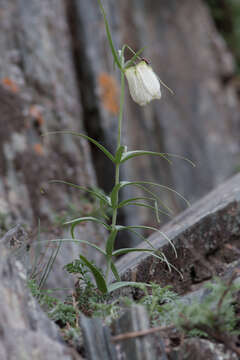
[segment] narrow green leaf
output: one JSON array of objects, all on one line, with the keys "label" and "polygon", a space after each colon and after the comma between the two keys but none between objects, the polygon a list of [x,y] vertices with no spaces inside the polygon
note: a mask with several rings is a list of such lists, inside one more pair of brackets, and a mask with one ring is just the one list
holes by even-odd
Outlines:
[{"label": "narrow green leaf", "polygon": [[191,166],[196,167],[196,165],[194,162],[187,158],[183,156],[175,154],[169,153],[163,153],[148,151],[140,150],[137,150],[133,151],[129,151],[127,152],[123,155],[121,163],[122,163],[134,157],[139,156],[148,155],[159,156],[163,158],[169,162],[171,164],[173,163],[167,158],[170,157],[171,157],[183,160],[189,163]]},{"label": "narrow green leaf", "polygon": [[113,44],[113,43],[109,26],[106,15],[105,11],[102,4],[101,0],[97,0],[103,16],[106,30],[108,40],[112,53],[114,59],[116,64],[117,64],[120,70],[122,70],[122,67],[120,62],[119,57],[115,48]]},{"label": "narrow green leaf", "polygon": [[156,250],[149,240],[142,235],[138,232],[133,229],[132,227],[126,226],[117,225],[116,228],[118,228],[118,230],[126,230],[131,232],[137,236],[143,240],[141,241],[145,241],[154,251]]},{"label": "narrow green leaf", "polygon": [[148,284],[139,282],[129,282],[125,281],[127,282],[117,282],[109,285],[108,288],[108,292],[110,293],[114,291],[123,287],[130,286],[134,287],[141,288],[144,286],[152,287],[150,286],[152,285]]},{"label": "narrow green leaf", "polygon": [[139,55],[144,51],[145,47],[141,48],[140,50],[135,53],[127,44],[126,46],[133,54],[134,52],[134,56],[128,61],[127,62],[124,68],[124,70],[125,70],[132,66],[137,59],[139,59]]},{"label": "narrow green leaf", "polygon": [[75,227],[79,224],[75,223],[77,224],[72,224],[71,227],[70,232],[73,240],[74,238],[75,240],[75,234],[74,233]]},{"label": "narrow green leaf", "polygon": [[[159,197],[150,190],[144,186],[136,183],[132,184],[131,182],[123,181],[124,182],[120,182],[120,189],[124,187],[125,186],[129,185],[133,185],[142,190],[152,195],[154,199],[155,200],[161,204],[165,209],[169,211],[169,213],[163,211],[159,209],[162,213],[169,217],[171,217],[171,214],[173,214],[173,211],[159,199]],[[125,204],[123,201],[122,203],[119,203],[123,206],[123,202]],[[125,201],[128,202],[128,200]],[[153,198],[148,198],[151,199]]]},{"label": "narrow green leaf", "polygon": [[170,88],[162,81],[158,75],[157,75],[159,82],[173,95],[175,95],[174,91]]},{"label": "narrow green leaf", "polygon": [[129,151],[123,154],[122,158],[121,163],[123,163],[128,160],[135,157],[139,156],[148,155],[159,156],[163,158],[169,162],[171,165],[171,161],[167,158],[165,154],[157,152],[147,151],[139,150],[135,150],[137,151]]},{"label": "narrow green leaf", "polygon": [[183,156],[175,154],[169,153],[161,153],[165,156],[172,157],[182,160],[183,160],[189,163],[191,166],[196,167],[196,164],[194,162],[187,158]]},{"label": "narrow green leaf", "polygon": [[110,198],[102,193],[95,190],[88,189],[88,188],[71,183],[66,181],[60,180],[51,180],[50,183],[58,183],[67,185],[75,188],[82,191],[89,193],[97,198],[102,201],[109,205],[110,205]]},{"label": "narrow green leaf", "polygon": [[[171,218],[173,213],[173,212],[168,206],[163,203],[157,195],[147,188],[145,186],[141,185],[135,185],[137,184],[133,185],[143,191],[146,192],[152,196],[154,197],[145,198],[147,199],[155,201],[160,204],[169,212],[164,211],[160,209],[159,208],[159,212],[160,212],[165,215]],[[123,206],[126,204],[123,205],[124,202],[119,203]],[[125,201],[128,202],[128,200]]]},{"label": "narrow green leaf", "polygon": [[104,294],[108,292],[108,289],[104,278],[98,269],[91,263],[82,255],[79,255],[80,258],[84,263],[91,271],[93,275],[96,282],[96,284],[99,290]]},{"label": "narrow green leaf", "polygon": [[73,239],[75,238],[74,231],[76,226],[82,222],[88,222],[86,221],[94,222],[98,223],[102,225],[108,230],[110,230],[110,226],[109,226],[103,222],[103,221],[99,219],[94,217],[88,216],[89,217],[84,217],[78,218],[65,222],[64,225],[71,225],[71,235]]},{"label": "narrow green leaf", "polygon": [[114,164],[114,156],[102,145],[94,139],[84,134],[75,132],[73,131],[65,130],[63,131],[49,132],[42,135],[42,136],[58,134],[69,134],[75,136],[81,137],[89,141],[98,147]]},{"label": "narrow green leaf", "polygon": [[142,186],[142,182],[135,182],[125,181],[121,181],[120,184],[120,189],[124,187],[129,185],[133,185],[142,190],[148,193],[153,196],[153,198],[159,202],[162,206],[168,210],[170,214],[173,214],[173,211],[159,199],[159,197],[149,189],[143,185]]},{"label": "narrow green leaf", "polygon": [[45,282],[46,276],[47,272],[48,274],[48,269],[49,269],[53,258],[54,258],[55,249],[53,249],[46,265],[44,268],[42,273],[41,274],[41,278],[40,278],[38,286],[40,290],[41,289]]},{"label": "narrow green leaf", "polygon": [[171,272],[171,269],[173,269],[179,274],[182,279],[183,277],[183,276],[179,270],[173,265],[168,261],[164,253],[162,252],[159,253],[159,250],[153,251],[152,249],[136,248],[124,248],[122,249],[121,249],[114,251],[113,256],[116,256],[123,255],[129,252],[149,252],[151,256],[155,257],[156,258],[162,262],[166,263],[170,272]]},{"label": "narrow green leaf", "polygon": [[156,218],[158,223],[160,223],[159,212],[158,205],[157,201],[154,201],[154,205]]},{"label": "narrow green leaf", "polygon": [[125,59],[125,54],[124,53],[126,48],[128,47],[127,44],[125,44],[122,46],[121,53],[121,59]]},{"label": "narrow green leaf", "polygon": [[59,253],[62,242],[60,241],[58,245],[56,250],[53,250],[53,251],[50,257],[46,267],[45,268],[43,272],[43,276],[42,276],[40,281],[39,284],[39,289],[43,287],[49,275],[57,257],[58,253]]},{"label": "narrow green leaf", "polygon": [[135,185],[137,184],[133,185],[140,189],[152,195],[159,204],[166,209],[169,213],[165,212],[161,210],[164,214],[171,218],[173,214],[172,208],[171,210],[166,204],[164,204],[157,195],[146,187],[142,185]]},{"label": "narrow green leaf", "polygon": [[171,192],[175,194],[181,198],[181,199],[185,201],[188,206],[190,206],[190,203],[186,200],[184,196],[183,196],[175,190],[167,186],[152,182],[146,181],[125,181],[120,183],[121,184],[121,188],[128,185],[146,185],[155,186]]},{"label": "narrow green leaf", "polygon": [[114,263],[112,261],[111,264],[111,269],[114,276],[117,281],[121,281],[121,280],[116,267]]},{"label": "narrow green leaf", "polygon": [[95,217],[87,216],[86,217],[82,217],[71,220],[64,223],[64,225],[67,225],[78,224],[82,222],[86,222],[88,221],[92,222],[96,222],[103,225],[107,230],[110,230],[110,226],[106,224],[101,220]]},{"label": "narrow green leaf", "polygon": [[157,232],[162,236],[169,242],[173,249],[176,257],[177,257],[177,254],[176,249],[174,245],[168,236],[164,233],[158,229],[154,227],[142,225],[138,225],[134,226],[127,226],[127,228],[138,229],[143,229],[152,230]]},{"label": "narrow green leaf", "polygon": [[114,256],[118,256],[123,255],[130,252],[151,252],[152,254],[153,250],[152,249],[138,248],[124,248],[114,251],[112,255]]},{"label": "narrow green leaf", "polygon": [[[155,209],[156,208],[150,205],[138,202],[133,202],[131,203],[132,202],[128,203],[129,207],[130,205],[134,206],[138,206],[148,208],[153,210],[156,211]],[[158,222],[160,222],[159,220]]]},{"label": "narrow green leaf", "polygon": [[118,164],[121,162],[122,156],[124,154],[126,147],[121,145],[118,149],[115,156],[115,163]]},{"label": "narrow green leaf", "polygon": [[106,253],[108,258],[111,258],[112,257],[112,253],[114,248],[114,244],[118,231],[117,227],[116,229],[115,227],[111,232],[109,236],[108,237],[106,244]]},{"label": "narrow green leaf", "polygon": [[86,240],[75,239],[67,238],[62,238],[62,239],[44,240],[37,241],[32,244],[33,245],[35,246],[37,243],[41,243],[58,242],[67,242],[82,243],[87,245],[90,246],[98,251],[102,254],[106,256],[106,255],[105,251],[93,243],[90,242]]},{"label": "narrow green leaf", "polygon": [[155,212],[155,207],[152,206],[144,203],[136,202],[128,202],[127,205],[130,206],[128,205],[136,206],[145,207],[151,209],[153,209]]},{"label": "narrow green leaf", "polygon": [[137,202],[129,202],[125,205],[130,206],[130,205],[134,206],[138,206],[147,208],[152,209],[155,213],[157,222],[160,223],[159,212],[167,216],[171,216],[169,214],[164,211],[160,210],[157,206],[157,202],[155,202],[156,206],[152,206],[148,204]]},{"label": "narrow green leaf", "polygon": [[173,269],[180,275],[181,279],[183,279],[183,275],[182,274],[175,266],[170,263],[169,262],[166,257],[164,253],[162,252],[161,251],[161,256],[160,256],[155,253],[151,253],[151,256],[158,258],[159,260],[166,263],[170,272],[171,272],[172,268]]},{"label": "narrow green leaf", "polygon": [[154,251],[152,249],[136,248],[124,248],[122,249],[116,250],[113,254],[113,256],[116,256],[123,255],[130,252],[149,252],[151,256],[152,256],[158,259],[162,262],[165,262],[167,265],[170,272],[172,267],[176,272],[178,272],[182,278],[182,275],[176,267],[169,263],[164,253],[156,254],[159,252],[158,250]]},{"label": "narrow green leaf", "polygon": [[150,255],[158,259],[162,262],[166,263],[166,264],[168,268],[169,272],[171,272],[171,265],[168,261],[164,253],[160,252],[162,253],[159,255],[155,254],[157,253],[153,253]]},{"label": "narrow green leaf", "polygon": [[149,201],[154,200],[152,201],[156,200],[154,198],[146,197],[136,197],[134,198],[130,198],[123,201],[119,203],[118,208],[121,208],[128,205],[129,203],[134,202],[140,200],[144,200]]}]

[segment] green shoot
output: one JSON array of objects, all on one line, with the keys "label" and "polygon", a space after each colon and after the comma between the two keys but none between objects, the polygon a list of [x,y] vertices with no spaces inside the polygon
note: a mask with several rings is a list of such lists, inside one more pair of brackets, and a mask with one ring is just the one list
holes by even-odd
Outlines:
[{"label": "green shoot", "polygon": [[[155,81],[156,93],[152,98],[149,94],[145,94],[146,99],[137,99],[133,97],[134,100],[142,106],[155,98],[160,98],[160,83],[162,83],[169,91],[173,93],[171,89],[160,80],[158,81],[157,77],[150,66],[141,60],[140,56],[144,49],[143,48],[136,52],[125,43],[120,50],[116,49],[113,40],[106,14],[101,0],[97,0],[104,21],[107,38],[114,62],[120,71],[121,79],[121,88],[116,150],[114,154],[109,151],[101,144],[87,135],[68,130],[48,133],[47,135],[54,134],[68,134],[82,138],[94,144],[111,162],[115,169],[115,173],[114,186],[110,194],[106,195],[102,192],[98,190],[74,184],[70,182],[61,180],[52,180],[52,182],[64,184],[90,194],[99,204],[99,214],[103,216],[81,216],[67,221],[63,224],[70,226],[72,242],[86,244],[102,254],[105,258],[106,264],[106,269],[100,271],[97,267],[84,256],[80,254],[80,260],[92,275],[96,283],[97,288],[102,294],[106,294],[125,286],[142,286],[141,284],[121,281],[117,268],[114,264],[114,257],[133,252],[138,252],[149,253],[160,261],[165,261],[169,269],[174,269],[178,271],[174,266],[169,263],[165,255],[155,249],[150,240],[144,237],[138,230],[149,230],[157,232],[161,236],[170,243],[176,256],[177,256],[175,247],[168,236],[155,227],[139,225],[133,226],[125,226],[118,224],[118,215],[119,209],[125,206],[137,206],[149,209],[154,212],[157,222],[160,222],[160,214],[162,213],[168,216],[173,212],[152,192],[152,187],[171,192],[179,197],[189,205],[189,203],[181,194],[167,186],[147,181],[120,181],[120,168],[128,160],[141,156],[158,156],[165,160],[170,164],[173,162],[169,158],[178,158],[187,161],[190,165],[195,166],[193,162],[179,155],[142,150],[127,151],[127,147],[122,144],[122,131],[123,113],[125,97],[125,76],[130,87],[131,77],[135,77],[138,65],[142,66],[142,71],[146,71],[146,74],[150,74],[151,81]],[[75,239],[75,228],[85,222],[93,222],[102,225],[107,233],[105,246],[104,250],[90,241]],[[149,245],[144,247],[126,249],[126,248],[115,250],[115,242],[119,232],[123,230],[128,231],[138,236],[143,241]],[[136,196],[126,200],[120,201],[120,190],[127,186],[134,186],[147,194],[147,196]],[[124,53],[126,49],[130,50],[132,54],[131,59],[125,62]],[[109,276],[111,272],[113,274],[117,282],[113,284],[109,283]],[[47,275],[52,265],[52,261],[50,261],[46,271]],[[147,79],[145,84],[140,84],[144,90],[148,85]],[[59,250],[51,256],[54,261]],[[140,75],[135,81],[142,81]],[[134,83],[132,88],[131,96],[134,91]],[[70,239],[62,239],[62,241],[69,241]],[[103,214],[108,210],[108,215]],[[139,64],[134,64],[140,60]],[[159,204],[163,209],[159,208]]]}]

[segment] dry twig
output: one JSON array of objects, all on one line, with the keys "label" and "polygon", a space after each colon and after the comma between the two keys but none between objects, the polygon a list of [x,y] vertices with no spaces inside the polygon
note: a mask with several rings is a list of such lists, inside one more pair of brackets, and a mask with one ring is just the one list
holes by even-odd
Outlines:
[{"label": "dry twig", "polygon": [[117,335],[112,337],[112,341],[115,342],[119,341],[133,338],[148,335],[156,332],[169,330],[174,328],[176,326],[172,325],[168,325],[170,326],[161,327],[157,327],[144,330],[129,332],[123,334]]}]

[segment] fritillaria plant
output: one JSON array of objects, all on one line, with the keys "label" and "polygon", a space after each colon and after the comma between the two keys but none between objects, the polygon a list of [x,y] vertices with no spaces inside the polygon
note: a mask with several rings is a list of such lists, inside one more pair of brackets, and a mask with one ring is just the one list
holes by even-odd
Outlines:
[{"label": "fritillaria plant", "polygon": [[[107,37],[113,57],[115,63],[121,74],[121,84],[120,107],[118,119],[118,132],[116,150],[115,154],[111,153],[102,145],[94,139],[84,134],[67,131],[62,131],[57,133],[70,134],[84,138],[99,148],[109,159],[115,167],[115,184],[110,194],[106,195],[97,190],[87,188],[64,181],[58,180],[54,180],[54,182],[63,183],[89,193],[99,200],[101,209],[111,208],[112,212],[112,216],[110,224],[106,222],[101,218],[91,216],[87,216],[73,219],[64,224],[71,226],[71,236],[74,241],[86,244],[98,251],[106,258],[106,268],[104,274],[94,264],[81,254],[79,256],[82,261],[90,270],[96,282],[97,288],[103,293],[108,293],[121,287],[130,285],[135,287],[139,284],[132,282],[122,282],[114,262],[115,257],[131,252],[147,252],[158,259],[167,263],[170,270],[172,266],[168,262],[164,254],[155,249],[149,240],[142,236],[138,231],[144,229],[152,230],[158,232],[171,243],[165,234],[155,227],[139,225],[133,226],[125,226],[118,224],[117,219],[119,209],[129,205],[142,206],[153,210],[159,223],[159,213],[169,214],[169,208],[165,206],[149,187],[158,187],[173,192],[182,198],[188,203],[182,196],[172,189],[166,186],[151,182],[143,181],[120,181],[120,166],[130,159],[140,156],[146,155],[159,156],[171,163],[169,159],[171,156],[184,159],[194,166],[191,161],[180,156],[172,154],[140,150],[128,151],[126,146],[122,145],[122,126],[125,91],[125,78],[127,79],[131,96],[134,101],[142,106],[155,99],[161,99],[161,84],[170,90],[159,78],[152,69],[147,60],[139,58],[144,49],[142,49],[135,53],[128,45],[123,45],[122,50],[117,50],[114,45],[106,15],[101,0],[97,0],[104,19]],[[105,250],[88,241],[75,239],[75,229],[78,224],[88,221],[98,223],[105,227],[108,233],[106,241]],[[117,236],[120,231],[129,231],[139,236],[143,241],[147,242],[148,247],[126,248],[115,250],[115,241]],[[146,197],[136,197],[121,201],[119,199],[119,192],[126,187],[135,187],[146,193]],[[124,54],[126,49],[129,49],[133,55],[131,59],[125,62]],[[111,271],[114,275],[116,282],[109,284],[109,277]],[[176,253],[173,243],[171,244],[175,253]],[[160,203],[163,208],[158,208]]]}]

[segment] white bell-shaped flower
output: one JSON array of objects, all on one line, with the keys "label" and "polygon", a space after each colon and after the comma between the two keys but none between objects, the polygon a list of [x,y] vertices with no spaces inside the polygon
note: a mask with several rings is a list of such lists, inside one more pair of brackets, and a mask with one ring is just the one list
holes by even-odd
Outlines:
[{"label": "white bell-shaped flower", "polygon": [[133,100],[140,105],[145,105],[151,101],[155,99],[160,99],[161,97],[160,81],[150,65],[148,65],[145,61],[141,61],[141,62],[134,66],[132,66],[125,70],[125,74],[128,81],[129,89]]}]

